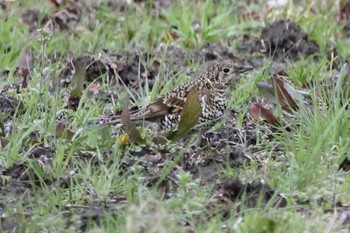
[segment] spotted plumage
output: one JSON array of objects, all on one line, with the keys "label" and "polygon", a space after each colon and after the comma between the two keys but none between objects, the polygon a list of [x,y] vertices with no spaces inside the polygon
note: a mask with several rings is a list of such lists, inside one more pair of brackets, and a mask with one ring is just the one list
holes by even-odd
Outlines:
[{"label": "spotted plumage", "polygon": [[[251,70],[253,67],[239,66],[229,63],[218,63],[210,68],[209,70],[193,81],[179,87],[157,99],[154,102],[143,108],[130,112],[130,119],[133,121],[143,120],[152,121],[160,121],[161,130],[172,130],[176,129],[180,119],[180,115],[186,100],[187,94],[192,90],[196,90],[199,96],[201,108],[201,113],[198,122],[198,124],[209,122],[221,118],[225,111],[228,100],[229,83],[233,79],[235,75]],[[109,122],[108,124],[120,122],[118,121]]]}]

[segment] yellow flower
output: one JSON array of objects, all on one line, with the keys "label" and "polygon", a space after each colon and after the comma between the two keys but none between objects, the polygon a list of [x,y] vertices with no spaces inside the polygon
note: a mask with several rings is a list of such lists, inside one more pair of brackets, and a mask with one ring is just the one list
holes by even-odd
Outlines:
[{"label": "yellow flower", "polygon": [[126,135],[122,134],[124,135],[120,135],[118,139],[120,145],[124,145],[128,142],[129,138],[128,135]]}]

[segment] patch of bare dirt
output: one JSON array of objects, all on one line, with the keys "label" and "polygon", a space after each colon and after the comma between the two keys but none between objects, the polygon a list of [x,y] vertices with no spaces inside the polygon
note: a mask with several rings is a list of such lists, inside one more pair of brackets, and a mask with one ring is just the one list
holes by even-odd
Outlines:
[{"label": "patch of bare dirt", "polygon": [[0,113],[3,114],[4,118],[4,120],[8,120],[9,119],[15,114],[17,110],[19,110],[18,113],[21,113],[23,109],[23,107],[18,100],[11,95],[7,94],[0,94]]},{"label": "patch of bare dirt", "polygon": [[209,202],[208,208],[213,208],[219,206],[225,210],[222,213],[224,216],[230,212],[231,208],[235,207],[239,209],[242,204],[249,208],[255,208],[262,204],[264,205],[273,200],[275,206],[280,207],[285,207],[287,203],[286,199],[280,195],[276,195],[275,191],[272,188],[265,184],[260,182],[255,182],[244,184],[237,178],[232,178],[222,183],[217,185],[214,189],[214,193]]},{"label": "patch of bare dirt", "polygon": [[346,172],[350,171],[350,158],[348,157],[346,157],[340,164],[338,170],[342,170]]},{"label": "patch of bare dirt", "polygon": [[307,34],[301,30],[300,26],[294,22],[289,20],[280,20],[272,23],[268,25],[262,29],[260,37],[256,38],[249,35],[244,35],[242,42],[243,49],[250,53],[258,52],[270,57],[275,61],[280,61],[291,60],[296,61],[303,57],[314,55],[319,51],[319,47],[316,42],[309,39]]},{"label": "patch of bare dirt", "polygon": [[302,31],[299,25],[292,21],[288,20],[280,20],[266,26],[262,31],[260,36],[261,42],[261,51],[271,57],[275,60],[282,60],[286,59],[297,60],[302,56],[308,56],[317,53],[319,49],[319,47],[316,42],[308,39],[308,35]]}]

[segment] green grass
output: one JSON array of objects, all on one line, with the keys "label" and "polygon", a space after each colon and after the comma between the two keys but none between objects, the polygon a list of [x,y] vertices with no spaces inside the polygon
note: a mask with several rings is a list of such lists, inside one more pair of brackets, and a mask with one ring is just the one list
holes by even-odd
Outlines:
[{"label": "green grass", "polygon": [[[146,1],[135,8],[131,5],[126,5],[123,11],[111,9],[105,1],[99,1],[97,8],[81,6],[83,14],[80,21],[67,30],[56,30],[48,32],[29,31],[29,26],[20,22],[19,16],[28,9],[36,9],[40,12],[39,19],[53,15],[55,11],[48,1],[38,4],[34,1],[13,1],[7,9],[0,12],[1,21],[0,33],[0,72],[7,68],[11,71],[7,75],[0,73],[0,89],[4,84],[21,83],[22,77],[15,71],[23,53],[28,50],[34,54],[35,62],[30,71],[29,86],[18,93],[11,89],[6,95],[14,96],[21,104],[14,115],[2,113],[5,125],[12,128],[11,133],[3,137],[9,144],[0,146],[0,223],[3,228],[10,224],[18,232],[76,232],[83,224],[86,232],[185,232],[190,229],[194,232],[258,232],[348,232],[349,224],[343,224],[332,211],[336,202],[347,204],[350,200],[350,182],[347,172],[338,172],[338,166],[349,154],[350,111],[347,107],[349,96],[333,90],[335,72],[328,70],[327,54],[334,45],[340,55],[336,61],[341,65],[347,60],[350,53],[348,38],[341,36],[341,26],[336,23],[337,6],[327,3],[314,4],[314,9],[302,0],[303,9],[290,3],[280,10],[268,11],[264,3],[248,5],[243,1],[208,1],[176,1],[176,7],[156,11],[152,6],[152,1]],[[262,150],[254,155],[245,147],[245,153],[254,159],[237,166],[231,166],[228,161],[219,161],[220,155],[229,155],[234,146],[214,149],[201,148],[191,139],[166,145],[167,152],[151,143],[151,137],[158,134],[146,126],[142,127],[141,133],[147,140],[147,146],[137,145],[129,141],[125,144],[120,139],[121,131],[88,125],[88,121],[104,113],[122,109],[127,91],[132,102],[139,106],[145,106],[151,101],[202,72],[208,66],[190,56],[195,52],[200,51],[205,44],[224,42],[236,56],[255,60],[245,51],[235,49],[245,33],[258,36],[265,23],[269,23],[275,18],[289,18],[299,24],[309,37],[320,45],[319,59],[307,58],[282,64],[290,82],[298,89],[307,87],[311,94],[312,111],[302,109],[294,114],[291,132],[282,129],[280,133],[273,133],[273,139],[269,142],[258,138],[257,148]],[[76,110],[67,110],[64,95],[73,87],[52,89],[53,83],[61,81],[58,76],[66,66],[69,53],[77,57],[89,54],[98,55],[105,49],[112,53],[139,55],[136,79],[143,80],[141,65],[150,71],[155,60],[161,63],[153,88],[149,88],[150,79],[136,89],[120,84],[101,83],[100,91],[113,91],[117,97],[113,103],[106,103],[85,89]],[[217,205],[214,211],[208,208],[215,184],[225,181],[232,177],[238,177],[245,183],[262,180],[280,194],[286,197],[287,205],[283,208],[276,207],[273,202],[250,207],[244,198],[229,206],[229,214],[223,218],[223,207]],[[271,80],[268,70],[274,62],[265,57],[263,67],[241,78],[232,88],[232,97],[228,105],[239,112],[238,129],[243,129],[243,117],[249,110],[248,100],[259,95],[255,82]],[[215,177],[209,182],[205,182],[183,165],[195,156],[207,158]],[[74,134],[72,141],[56,135],[56,126],[59,115],[64,115],[67,126]],[[48,147],[54,151],[48,162],[42,162],[40,156],[34,158],[31,152],[40,147]],[[3,172],[19,164],[25,164],[26,168],[19,173],[27,177],[12,178]],[[243,9],[267,12],[246,22]],[[164,42],[165,32],[176,32],[181,38]],[[170,51],[174,48],[186,52],[185,59],[179,59]],[[202,169],[208,168],[197,159],[195,167]],[[263,165],[254,157],[258,154],[263,159]],[[99,223],[93,220],[94,212],[99,218]],[[55,60],[50,58],[54,53],[58,56]],[[277,152],[273,149],[277,146],[281,149]],[[240,209],[235,208],[241,202]]]}]

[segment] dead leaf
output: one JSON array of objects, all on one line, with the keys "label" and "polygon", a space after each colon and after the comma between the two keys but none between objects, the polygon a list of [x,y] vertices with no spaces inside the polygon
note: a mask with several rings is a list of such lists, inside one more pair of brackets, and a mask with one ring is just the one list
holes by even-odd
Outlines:
[{"label": "dead leaf", "polygon": [[310,95],[308,92],[297,90],[290,85],[279,78],[274,78],[272,84],[270,83],[260,82],[256,83],[260,91],[270,104],[275,104],[279,103],[282,109],[289,112],[292,112],[292,110],[296,110],[303,106],[304,102],[304,97]]},{"label": "dead leaf", "polygon": [[252,103],[251,105],[250,112],[252,116],[255,120],[260,120],[260,118],[262,118],[266,120],[269,124],[276,126],[281,126],[280,122],[278,120],[271,111],[267,109],[258,103]]},{"label": "dead leaf", "polygon": [[284,86],[284,82],[280,79],[276,78],[274,80],[273,87],[276,94],[277,92],[277,95],[279,102],[281,105],[282,109],[291,112],[291,110],[296,110],[298,109],[298,105],[297,104],[293,99]]},{"label": "dead leaf", "polygon": [[181,112],[179,126],[178,124],[178,129],[175,131],[170,131],[167,136],[167,138],[173,142],[179,139],[188,133],[197,123],[201,112],[201,108],[198,94],[196,90],[191,90],[186,97],[186,101],[183,108]]},{"label": "dead leaf", "polygon": [[310,97],[310,93],[308,91],[298,90],[296,89],[288,83],[287,82],[283,82],[284,87],[287,91],[289,94],[298,105],[299,108],[303,106],[300,104],[304,103],[305,96],[306,97]]},{"label": "dead leaf", "polygon": [[59,7],[61,1],[54,0],[50,0],[50,2],[53,6],[57,8],[58,7]]},{"label": "dead leaf", "polygon": [[27,81],[29,73],[29,71],[34,64],[34,58],[32,54],[27,50],[25,50],[22,55],[19,61],[18,67],[17,68],[19,73],[23,78],[21,87],[25,89],[28,85],[28,81]]}]

